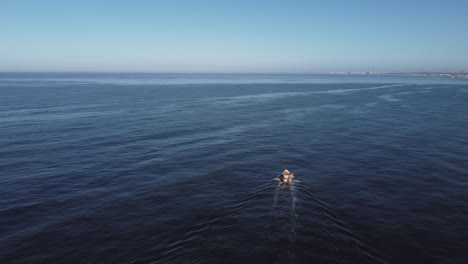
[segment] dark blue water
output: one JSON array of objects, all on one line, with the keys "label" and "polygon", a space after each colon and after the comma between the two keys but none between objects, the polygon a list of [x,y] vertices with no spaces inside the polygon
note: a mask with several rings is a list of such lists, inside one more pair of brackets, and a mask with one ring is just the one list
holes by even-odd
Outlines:
[{"label": "dark blue water", "polygon": [[[168,75],[81,75],[1,74],[0,82],[0,263],[468,263],[468,82],[443,79],[388,77]],[[275,178],[285,167],[294,172],[297,180],[290,186],[282,186]]]}]

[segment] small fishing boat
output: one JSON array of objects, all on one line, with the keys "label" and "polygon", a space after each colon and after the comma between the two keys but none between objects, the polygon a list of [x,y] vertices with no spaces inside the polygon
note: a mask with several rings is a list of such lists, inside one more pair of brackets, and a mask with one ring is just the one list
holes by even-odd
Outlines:
[{"label": "small fishing boat", "polygon": [[281,181],[282,182],[286,184],[287,184],[291,183],[294,177],[294,173],[292,173],[286,169],[285,169],[279,177]]}]

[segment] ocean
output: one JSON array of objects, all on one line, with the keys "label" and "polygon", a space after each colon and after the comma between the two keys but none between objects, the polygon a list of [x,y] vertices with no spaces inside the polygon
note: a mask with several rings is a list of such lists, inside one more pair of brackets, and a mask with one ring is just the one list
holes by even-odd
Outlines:
[{"label": "ocean", "polygon": [[[169,74],[53,74],[1,73],[0,78],[0,263],[359,263],[468,263],[468,80],[386,76]],[[278,175],[286,168],[295,173],[295,181],[289,186],[278,182]]]}]

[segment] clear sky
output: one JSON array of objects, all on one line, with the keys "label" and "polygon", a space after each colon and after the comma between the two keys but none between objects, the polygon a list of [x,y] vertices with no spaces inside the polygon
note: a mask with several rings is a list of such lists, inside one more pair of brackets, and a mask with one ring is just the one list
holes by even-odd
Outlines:
[{"label": "clear sky", "polygon": [[109,1],[101,0],[0,0],[0,71],[77,71],[100,72],[226,72],[317,73],[335,71],[451,71],[468,70],[468,0],[428,0],[424,1],[414,0],[345,0],[341,1],[285,0],[225,0],[160,0]]}]

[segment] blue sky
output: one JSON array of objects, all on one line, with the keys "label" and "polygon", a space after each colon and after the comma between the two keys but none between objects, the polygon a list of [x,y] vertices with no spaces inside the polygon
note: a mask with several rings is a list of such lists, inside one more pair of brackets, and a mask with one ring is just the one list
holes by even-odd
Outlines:
[{"label": "blue sky", "polygon": [[0,5],[0,71],[78,71],[101,72],[257,72],[280,73],[317,73],[335,71],[451,71],[468,70],[468,1],[399,1],[358,1],[319,1],[305,0],[287,1],[239,0],[233,1],[183,0],[160,1],[137,0],[133,1],[49,0],[1,0]]}]

